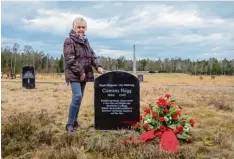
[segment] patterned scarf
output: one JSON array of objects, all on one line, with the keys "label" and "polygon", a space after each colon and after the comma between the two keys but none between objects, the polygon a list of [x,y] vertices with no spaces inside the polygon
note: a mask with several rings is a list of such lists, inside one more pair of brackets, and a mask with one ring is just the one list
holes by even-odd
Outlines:
[{"label": "patterned scarf", "polygon": [[86,35],[81,35],[83,36],[79,35],[78,37],[81,41],[85,42],[86,38],[87,39]]}]

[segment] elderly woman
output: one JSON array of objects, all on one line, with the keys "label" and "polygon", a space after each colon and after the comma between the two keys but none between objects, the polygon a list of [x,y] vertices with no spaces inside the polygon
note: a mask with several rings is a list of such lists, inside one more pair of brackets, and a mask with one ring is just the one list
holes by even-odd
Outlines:
[{"label": "elderly woman", "polygon": [[88,80],[94,77],[93,75],[92,66],[101,74],[105,73],[103,69],[96,59],[96,56],[93,50],[90,46],[89,42],[85,34],[87,30],[87,22],[81,17],[77,17],[73,22],[73,28],[70,32],[69,37],[66,38],[64,42],[64,50],[63,50],[65,61],[65,73],[66,83],[70,83],[72,92],[72,100],[69,109],[68,117],[68,121],[65,129],[69,132],[74,132],[79,126],[77,121],[81,102],[83,96],[86,83]]}]

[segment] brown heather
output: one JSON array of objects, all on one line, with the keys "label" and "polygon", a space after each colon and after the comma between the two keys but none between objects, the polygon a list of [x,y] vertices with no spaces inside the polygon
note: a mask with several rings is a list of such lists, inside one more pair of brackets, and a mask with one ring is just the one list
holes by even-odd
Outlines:
[{"label": "brown heather", "polygon": [[234,158],[234,76],[217,76],[213,79],[209,76],[203,76],[201,81],[200,76],[193,76],[181,74],[158,74],[153,75],[144,75],[144,81],[140,86],[141,90],[140,103],[142,113],[144,107],[154,103],[159,96],[169,92],[179,105],[184,106],[182,110],[182,114],[188,114],[196,121],[195,126],[192,131],[193,141],[191,144],[181,143],[179,152],[174,154],[165,153],[160,151],[158,147],[159,141],[150,141],[146,143],[138,145],[129,145],[119,142],[123,139],[132,138],[136,138],[140,135],[133,131],[122,130],[118,131],[99,131],[94,129],[93,83],[88,83],[82,103],[81,107],[79,120],[82,127],[79,131],[73,134],[66,133],[65,126],[67,120],[68,106],[70,103],[71,95],[70,86],[67,86],[62,77],[37,75],[37,81],[42,82],[52,82],[50,83],[36,83],[36,89],[28,90],[21,87],[21,82],[19,78],[14,80],[2,79],[2,98],[1,102],[2,106],[2,132],[1,136],[2,140],[2,158],[20,158],[25,159],[29,158],[38,159],[105,159],[130,159],[181,158],[179,159],[196,158],[229,159]]}]

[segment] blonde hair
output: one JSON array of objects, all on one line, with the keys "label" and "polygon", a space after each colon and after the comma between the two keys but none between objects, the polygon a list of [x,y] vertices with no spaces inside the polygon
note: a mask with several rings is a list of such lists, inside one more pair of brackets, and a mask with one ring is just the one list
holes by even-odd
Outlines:
[{"label": "blonde hair", "polygon": [[73,30],[75,28],[77,23],[79,22],[84,24],[85,26],[86,31],[87,29],[87,23],[85,19],[81,17],[78,17],[74,19],[73,22],[73,26],[72,24]]}]

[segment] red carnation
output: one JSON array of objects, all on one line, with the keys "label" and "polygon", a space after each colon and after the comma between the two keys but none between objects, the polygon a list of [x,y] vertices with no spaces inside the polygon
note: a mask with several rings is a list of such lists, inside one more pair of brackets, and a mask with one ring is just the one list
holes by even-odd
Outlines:
[{"label": "red carnation", "polygon": [[158,116],[158,113],[156,112],[152,112],[152,116],[155,118],[159,117]]},{"label": "red carnation", "polygon": [[180,117],[181,116],[181,112],[177,110],[176,111],[175,113]]},{"label": "red carnation", "polygon": [[160,107],[166,106],[167,105],[167,101],[162,97],[160,97],[157,102],[157,105]]},{"label": "red carnation", "polygon": [[159,117],[159,119],[157,119],[161,122],[164,122],[165,121],[164,117]]},{"label": "red carnation", "polygon": [[146,124],[143,124],[143,129],[147,131],[148,129],[148,123],[144,123]]},{"label": "red carnation", "polygon": [[177,114],[174,114],[172,117],[173,120],[177,120],[178,119]]},{"label": "red carnation", "polygon": [[150,113],[150,109],[149,108],[145,108],[144,111],[146,114]]},{"label": "red carnation", "polygon": [[166,127],[164,126],[160,126],[159,128],[161,132],[162,132],[166,131]]},{"label": "red carnation", "polygon": [[188,141],[189,143],[192,142],[192,136],[188,136]]},{"label": "red carnation", "polygon": [[170,111],[168,109],[164,109],[164,113],[168,113]]},{"label": "red carnation", "polygon": [[138,128],[140,123],[138,122],[136,123],[135,123],[134,127],[137,128]]},{"label": "red carnation", "polygon": [[140,115],[140,120],[142,120],[143,116],[144,115]]},{"label": "red carnation", "polygon": [[179,130],[177,128],[172,131],[176,134],[180,133],[179,132]]},{"label": "red carnation", "polygon": [[177,128],[179,132],[180,135],[182,135],[183,131],[183,126],[179,125]]},{"label": "red carnation", "polygon": [[172,96],[169,94],[165,94],[166,99],[167,98],[170,98]]},{"label": "red carnation", "polygon": [[190,119],[191,126],[194,127],[195,121],[192,119]]},{"label": "red carnation", "polygon": [[183,129],[183,126],[180,125],[176,128],[180,131],[184,130]]},{"label": "red carnation", "polygon": [[196,124],[195,123],[195,122],[191,117],[190,119],[190,123]]}]

